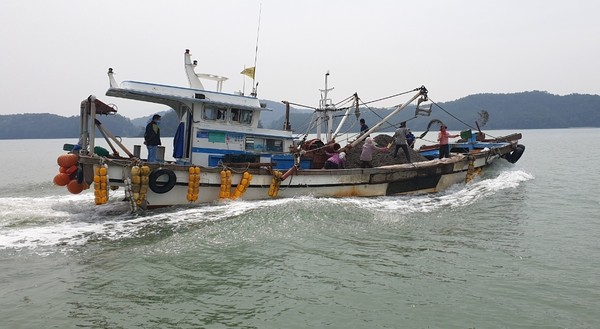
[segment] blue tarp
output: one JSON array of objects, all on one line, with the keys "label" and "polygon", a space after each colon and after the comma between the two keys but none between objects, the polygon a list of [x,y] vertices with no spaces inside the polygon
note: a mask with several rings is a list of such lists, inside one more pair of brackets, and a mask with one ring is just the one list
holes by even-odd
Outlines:
[{"label": "blue tarp", "polygon": [[173,157],[177,159],[183,157],[184,149],[183,151],[184,145],[184,124],[185,123],[181,122],[178,127],[175,135],[173,141]]}]

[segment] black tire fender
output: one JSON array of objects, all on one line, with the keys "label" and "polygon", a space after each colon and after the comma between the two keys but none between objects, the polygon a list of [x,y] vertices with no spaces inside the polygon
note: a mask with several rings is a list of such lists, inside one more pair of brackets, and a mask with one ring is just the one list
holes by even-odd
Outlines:
[{"label": "black tire fender", "polygon": [[514,150],[511,153],[507,154],[506,160],[513,164],[517,162],[520,158],[524,152],[525,148],[525,146],[521,144],[518,144]]},{"label": "black tire fender", "polygon": [[84,170],[82,165],[80,163],[78,166],[76,175],[76,179],[79,184],[83,183],[84,179]]},{"label": "black tire fender", "polygon": [[[170,191],[174,187],[176,183],[176,175],[172,170],[164,168],[159,168],[152,171],[149,176],[149,188],[154,192],[160,194],[166,193]],[[162,181],[158,181],[158,177],[166,176],[164,175],[168,176],[168,180],[166,182]]]}]

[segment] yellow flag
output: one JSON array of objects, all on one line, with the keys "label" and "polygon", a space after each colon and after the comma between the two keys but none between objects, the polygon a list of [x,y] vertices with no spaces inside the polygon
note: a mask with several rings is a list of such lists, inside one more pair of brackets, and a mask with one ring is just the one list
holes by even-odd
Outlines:
[{"label": "yellow flag", "polygon": [[254,79],[255,71],[255,67],[248,67],[250,68],[246,68],[239,74],[243,74],[253,79]]}]

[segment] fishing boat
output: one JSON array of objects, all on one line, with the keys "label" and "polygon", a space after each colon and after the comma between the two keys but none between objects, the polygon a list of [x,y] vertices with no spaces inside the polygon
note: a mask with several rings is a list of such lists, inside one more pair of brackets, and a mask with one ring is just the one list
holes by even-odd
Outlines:
[{"label": "fishing boat", "polygon": [[[322,169],[329,155],[343,152],[350,155],[359,153],[366,137],[379,131],[382,126],[401,111],[416,103],[415,115],[430,114],[431,104],[427,109],[428,90],[423,86],[411,90],[409,99],[396,107],[384,118],[367,131],[344,143],[336,141],[345,120],[353,114],[359,115],[359,103],[340,109],[328,97],[327,73],[320,103],[315,112],[316,138],[310,138],[308,133],[303,136],[294,136],[289,119],[291,102],[286,102],[285,122],[282,130],[262,128],[259,124],[261,112],[269,110],[257,97],[255,88],[250,95],[222,92],[222,85],[228,78],[216,75],[196,73],[197,61],[192,61],[190,50],[184,52],[184,67],[190,87],[183,87],[135,81],[116,82],[112,68],[108,70],[109,83],[108,96],[166,105],[175,111],[179,121],[173,147],[173,161],[164,161],[164,156],[154,163],[140,157],[140,145],[134,145],[133,151],[101,124],[100,117],[116,113],[116,109],[93,96],[85,98],[80,105],[80,138],[76,145],[65,145],[64,149],[68,153],[58,156],[59,172],[53,180],[57,185],[66,186],[71,193],[79,193],[86,188],[93,188],[95,205],[127,200],[133,212],[150,208],[180,205],[203,205],[230,200],[257,200],[273,198],[290,198],[309,195],[317,197],[369,197],[439,192],[455,184],[468,182],[484,168],[497,161],[517,162],[525,149],[519,142],[521,133],[487,140],[482,132],[461,131],[461,140],[451,143],[451,157],[437,159],[438,145],[423,146],[412,154],[418,154],[412,162],[402,161],[402,157],[392,158],[389,153],[379,155],[391,161],[378,162],[373,168],[364,168],[348,163],[344,169]],[[100,132],[108,144],[111,151],[95,145],[96,132]],[[207,90],[202,82],[207,79],[217,82],[216,91]],[[342,118],[334,128],[334,113]]]}]

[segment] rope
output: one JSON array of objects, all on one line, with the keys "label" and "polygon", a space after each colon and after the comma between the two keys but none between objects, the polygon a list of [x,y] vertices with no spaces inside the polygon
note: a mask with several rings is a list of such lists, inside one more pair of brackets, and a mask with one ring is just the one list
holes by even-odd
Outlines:
[{"label": "rope", "polygon": [[325,145],[314,149],[308,150],[303,150],[305,155],[307,153],[315,152],[328,147],[330,145],[326,144]]},{"label": "rope", "polygon": [[[339,102],[334,105],[336,108],[341,104],[349,101],[354,98],[354,95],[350,95],[352,96],[349,96],[345,99]],[[347,107],[345,108],[344,109],[344,110],[348,108]]]},{"label": "rope", "polygon": [[[465,122],[461,120],[455,116],[450,113],[437,103],[430,99],[429,97],[429,99],[431,102],[433,104],[450,116],[456,120],[460,122],[470,129],[479,131],[481,129],[472,126]],[[490,135],[488,134],[489,136],[495,138],[499,138],[496,136]]]},{"label": "rope", "polygon": [[312,106],[309,106],[296,103],[290,102],[288,102],[289,104],[298,106],[307,108],[315,110],[319,110],[318,109]]},{"label": "rope", "polygon": [[476,129],[475,128],[463,121],[458,118],[450,113],[437,103],[430,99],[429,97],[429,99],[431,102],[433,104],[443,111],[444,112],[456,120],[462,123],[466,126],[472,129]]},{"label": "rope", "polygon": [[[385,119],[381,116],[367,105],[368,103],[372,103],[373,102],[368,102],[366,103],[362,101],[363,100],[359,98],[358,101],[370,111],[374,114],[381,120]],[[394,128],[396,127],[388,122],[385,123],[390,127]],[[399,93],[398,95],[400,95]]]},{"label": "rope", "polygon": [[[369,104],[392,98],[404,95],[413,92],[417,91],[421,88],[415,88],[415,89],[399,93],[385,97],[366,102],[362,101],[356,94],[349,96],[334,105],[335,108],[330,110],[341,111],[346,110],[352,106],[349,106],[338,108],[339,105],[349,102],[355,97],[360,103],[370,111],[376,115],[380,119],[384,119],[372,109],[367,105]],[[304,138],[306,138],[310,132],[315,126],[317,118],[315,118],[316,112],[308,125],[307,123],[307,129]],[[289,104],[306,108],[318,111],[319,109],[315,107],[292,102],[288,102]],[[388,127],[396,128],[398,124],[393,124],[387,123]],[[345,135],[352,128],[357,124],[355,122],[351,127],[347,129],[344,133]],[[338,115],[332,117],[333,119],[346,116],[345,115]],[[416,116],[412,118],[405,121],[413,120]],[[299,137],[302,135],[298,135],[298,139]]]},{"label": "rope", "polygon": [[439,141],[435,141],[423,138],[418,138],[421,139],[423,141],[434,144],[437,144],[438,142]]},{"label": "rope", "polygon": [[219,160],[218,165],[219,166],[213,168],[216,168],[220,166],[223,170],[230,170],[231,172],[239,174],[249,170],[250,168],[249,162],[247,162],[247,165],[245,169],[242,169],[242,171],[237,171],[232,168],[234,167],[229,167],[225,165],[222,161],[223,160]]},{"label": "rope", "polygon": [[[299,139],[302,135],[303,142],[305,141],[313,127],[313,123],[316,123],[317,119],[316,116],[316,112],[314,112],[312,117],[305,125],[307,128],[305,133],[303,134],[299,134],[295,137]],[[299,129],[297,130],[301,130],[303,129]]]},{"label": "rope", "polygon": [[420,88],[416,88],[416,89],[411,90],[400,93],[385,97],[374,100],[364,103],[365,105],[368,104],[384,100],[399,96],[403,95],[420,90]]}]

